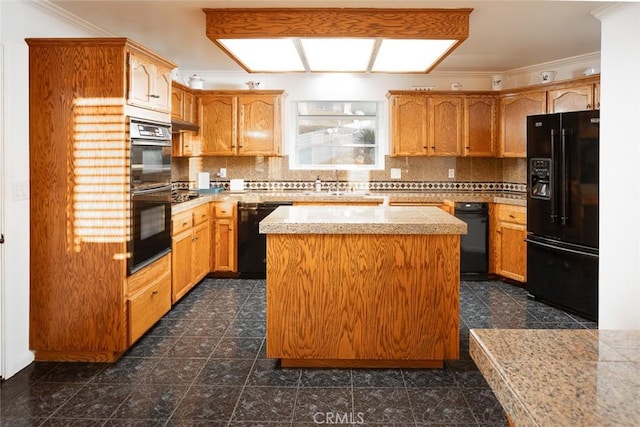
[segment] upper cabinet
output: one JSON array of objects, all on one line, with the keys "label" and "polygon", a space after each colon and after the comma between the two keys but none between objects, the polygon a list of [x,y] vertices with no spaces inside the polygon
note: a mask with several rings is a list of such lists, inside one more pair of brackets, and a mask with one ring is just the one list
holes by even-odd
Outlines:
[{"label": "upper cabinet", "polygon": [[199,101],[200,135],[201,155],[218,156],[241,155],[253,155],[276,156],[281,154],[282,124],[282,104],[284,95],[284,91],[207,91],[202,94]]},{"label": "upper cabinet", "polygon": [[594,109],[594,85],[590,84],[578,86],[563,88],[547,91],[547,113],[554,113],[588,110]]},{"label": "upper cabinet", "polygon": [[190,89],[173,81],[171,91],[171,112],[172,118],[192,123],[197,123],[195,99],[195,95]]},{"label": "upper cabinet", "polygon": [[458,156],[462,154],[463,116],[463,98],[459,96],[443,96],[435,95],[429,98],[429,128],[428,151],[428,156]]},{"label": "upper cabinet", "polygon": [[427,155],[427,132],[428,128],[427,111],[427,104],[428,100],[425,96],[395,95],[390,97],[391,109],[392,149],[392,155],[397,156],[423,156]]},{"label": "upper cabinet", "polygon": [[492,157],[496,155],[497,130],[498,98],[494,95],[472,95],[464,97],[464,123],[463,150],[464,156],[473,157]]},{"label": "upper cabinet", "polygon": [[127,102],[132,105],[159,111],[164,112],[171,112],[171,75],[172,67],[162,62],[139,51],[130,48],[127,53],[128,61],[128,68],[129,88],[127,96]]},{"label": "upper cabinet", "polygon": [[391,151],[393,156],[494,156],[496,128],[497,95],[476,95],[445,93],[417,93],[394,91],[389,93],[391,116]]},{"label": "upper cabinet", "polygon": [[527,115],[544,114],[546,111],[546,103],[547,95],[546,91],[535,91],[513,94],[508,94],[500,96],[500,120],[499,157],[526,157],[526,119]]}]

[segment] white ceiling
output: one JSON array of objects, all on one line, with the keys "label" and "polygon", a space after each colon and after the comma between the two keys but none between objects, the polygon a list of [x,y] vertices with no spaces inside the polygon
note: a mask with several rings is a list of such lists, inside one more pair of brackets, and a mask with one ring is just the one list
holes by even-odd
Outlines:
[{"label": "white ceiling", "polygon": [[204,8],[299,7],[450,8],[462,7],[475,9],[470,16],[469,38],[440,64],[434,71],[461,72],[502,72],[600,51],[600,21],[591,13],[612,2],[583,1],[524,1],[514,0],[492,1],[488,0],[464,1],[449,0],[429,1],[377,0],[300,0],[206,1],[179,0],[141,1],[117,0],[104,1],[66,0],[49,0],[54,4],[115,36],[130,38],[173,61],[183,70],[218,72],[242,72],[241,68],[224,54],[206,37]]}]

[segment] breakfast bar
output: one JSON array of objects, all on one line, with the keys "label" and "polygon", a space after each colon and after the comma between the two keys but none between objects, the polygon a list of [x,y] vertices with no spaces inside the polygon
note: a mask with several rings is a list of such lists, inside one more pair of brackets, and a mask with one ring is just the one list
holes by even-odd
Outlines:
[{"label": "breakfast bar", "polygon": [[466,223],[435,207],[347,206],[281,206],[260,223],[260,232],[267,235],[267,357],[280,359],[283,367],[442,367],[444,360],[459,358],[459,291],[460,235],[466,233]]}]

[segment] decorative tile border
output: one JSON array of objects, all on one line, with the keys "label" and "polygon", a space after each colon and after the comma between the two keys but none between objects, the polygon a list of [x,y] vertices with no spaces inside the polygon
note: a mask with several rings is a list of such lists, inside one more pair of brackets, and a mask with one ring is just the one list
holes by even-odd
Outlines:
[{"label": "decorative tile border", "polygon": [[[439,182],[411,181],[386,181],[364,182],[352,182],[340,181],[339,186],[339,191],[363,191],[436,192],[494,192],[527,193],[526,184],[503,182],[457,182],[453,181]],[[314,181],[245,181],[245,189],[252,191],[314,191]],[[195,183],[188,181],[173,182],[173,189],[189,189],[195,187]],[[229,189],[229,181],[211,181],[211,186]],[[322,191],[327,191],[336,183],[329,181],[322,181]]]}]

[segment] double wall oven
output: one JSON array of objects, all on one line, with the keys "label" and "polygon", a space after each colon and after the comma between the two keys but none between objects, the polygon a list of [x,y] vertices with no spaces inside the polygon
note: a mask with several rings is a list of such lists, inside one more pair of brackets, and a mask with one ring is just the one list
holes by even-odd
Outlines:
[{"label": "double wall oven", "polygon": [[129,124],[129,136],[131,147],[130,155],[131,165],[130,177],[131,187],[131,220],[132,229],[129,245],[128,273],[131,274],[147,265],[171,251],[171,129],[170,124],[131,118]]}]

